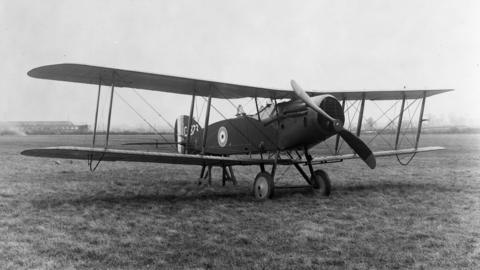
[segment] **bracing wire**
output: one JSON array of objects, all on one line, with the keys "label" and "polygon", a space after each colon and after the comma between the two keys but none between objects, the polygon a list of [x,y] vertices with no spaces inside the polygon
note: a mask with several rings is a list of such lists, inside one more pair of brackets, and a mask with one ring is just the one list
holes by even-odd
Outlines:
[{"label": "bracing wire", "polygon": [[[352,126],[353,121],[355,118],[360,109],[359,108],[360,104],[357,100],[353,100],[350,105],[348,105],[346,110],[344,111],[347,112],[347,116],[349,124],[347,129],[350,130]],[[339,141],[339,143],[337,151],[340,151],[342,148],[344,144],[344,140],[343,139]],[[352,108],[355,110],[352,115],[350,108],[351,109]],[[329,151],[332,153],[333,153],[330,149],[329,147]],[[353,105],[358,104],[355,106]]]},{"label": "bracing wire", "polygon": [[158,116],[166,123],[168,124],[171,129],[174,129],[173,125],[168,121],[153,107],[144,97],[140,95],[136,89],[134,89],[134,91],[138,97],[142,99]]},{"label": "bracing wire", "polygon": [[[197,118],[199,121],[202,116],[203,112],[206,102],[205,97],[203,100],[202,107],[201,107],[199,115],[198,114],[198,110],[197,113]],[[199,107],[197,106],[196,106],[197,108]]]},{"label": "bracing wire", "polygon": [[[392,121],[395,121],[400,116],[396,116],[382,129],[378,132],[377,132],[375,136],[368,141],[367,144],[370,144],[376,137],[381,136],[384,131],[392,124]],[[372,123],[375,124],[387,113],[393,108],[393,105],[386,110],[387,111],[380,110],[382,113],[383,114]],[[409,104],[406,108],[410,107],[413,104]]]},{"label": "bracing wire", "polygon": [[[252,146],[258,148],[256,149],[261,150],[258,146],[255,146],[252,142],[241,130],[242,129],[237,128],[235,125],[231,124],[231,125],[238,133],[249,141]],[[209,105],[222,117],[226,120],[229,118],[226,118],[224,114],[222,114],[213,104]],[[203,97],[204,99],[206,98],[204,97]]]},{"label": "bracing wire", "polygon": [[[415,116],[420,104],[419,102],[413,101],[412,104],[415,103],[417,103],[417,105],[414,110],[413,115],[410,111],[410,109],[408,109],[409,119],[409,123],[408,121],[407,127],[404,132],[403,131],[401,135],[400,145],[403,141],[403,137],[404,138],[408,141],[409,144],[413,146],[412,142],[408,139],[407,134],[408,129],[411,127],[413,128],[413,119]],[[412,160],[413,160],[417,153],[418,152],[414,152],[408,159],[406,162],[402,161],[399,155],[397,154],[396,156],[397,160],[400,165],[405,166],[409,165]]]},{"label": "bracing wire", "polygon": [[[91,172],[94,172],[97,168],[103,159],[105,155],[105,150],[100,157],[94,167],[93,164],[93,153],[90,154],[88,162],[88,165]],[[108,99],[105,99],[105,104],[102,106],[101,107],[100,120],[103,129],[105,129],[104,112],[105,108],[106,108],[108,103]],[[93,152],[93,147],[95,147],[95,145],[92,145],[92,150]],[[99,124],[100,125],[101,124],[97,122],[97,128]],[[97,98],[100,98],[101,100],[101,95]],[[99,101],[99,105],[101,105],[101,101],[100,103]]]},{"label": "bracing wire", "polygon": [[[407,135],[408,130],[414,127],[413,124],[413,118],[415,115],[417,110],[418,110],[419,105],[420,104],[415,101],[411,102],[413,103],[417,103],[417,105],[413,113],[413,116],[409,108],[407,111],[409,117],[408,118],[409,121],[401,134],[399,145],[401,145],[402,144],[404,139],[408,142],[406,143],[412,146],[412,147],[414,146],[413,144],[409,139]],[[404,113],[405,115],[405,112]]]},{"label": "bracing wire", "polygon": [[[382,130],[376,133],[374,137],[369,140],[368,145],[377,137],[379,137],[387,143],[387,145],[393,149],[393,147],[388,140],[383,137],[383,132],[389,128],[393,128],[392,124],[400,117],[398,115],[392,118],[388,117],[387,113],[395,106],[395,108],[398,102],[397,101],[385,111],[380,108],[377,103],[373,102],[381,113],[382,111],[382,115],[374,121],[374,125],[378,121],[383,117],[386,117],[389,121]],[[412,121],[418,109],[419,105],[415,100],[406,106],[403,111],[409,113],[409,121],[404,131],[400,133],[400,140],[399,144],[401,144],[404,138],[410,143],[411,143],[406,134],[408,129],[413,126]],[[405,163],[400,159],[400,155],[396,154],[395,155],[399,164],[403,166],[407,166],[414,158],[417,152],[414,152]],[[412,117],[411,113],[411,107],[416,104]]]},{"label": "bracing wire", "polygon": [[[253,124],[251,123],[252,119],[250,119],[250,117],[245,118],[247,119],[247,120],[251,125],[253,127],[263,135],[270,143],[275,144],[263,131]],[[224,97],[235,109],[236,107],[236,106],[230,99]],[[226,119],[225,116],[224,118]],[[246,138],[248,139],[247,136]]]},{"label": "bracing wire", "polygon": [[[119,93],[115,92],[115,95],[117,95],[130,109],[136,113],[138,117],[142,119],[145,123],[149,125],[155,133],[161,137],[165,142],[169,142],[151,123],[147,120],[124,99]],[[175,150],[176,152],[176,148],[173,145],[169,145]]]}]

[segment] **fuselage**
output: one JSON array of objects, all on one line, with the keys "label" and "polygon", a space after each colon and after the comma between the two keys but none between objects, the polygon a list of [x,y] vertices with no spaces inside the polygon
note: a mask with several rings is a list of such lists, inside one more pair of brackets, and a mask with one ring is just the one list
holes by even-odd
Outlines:
[{"label": "fuselage", "polygon": [[[306,147],[311,147],[323,141],[336,134],[330,121],[307,106],[299,100],[295,100],[267,106],[254,115],[239,114],[236,118],[227,119],[213,123],[208,126],[205,148],[205,154],[218,155],[253,154],[282,150],[281,151]],[[343,122],[344,118],[343,108],[334,97],[327,95],[311,97],[318,105],[330,115]],[[202,151],[203,136],[204,130],[197,127],[198,123],[192,124],[195,128],[191,129],[190,142],[188,149],[188,153],[198,153]],[[184,135],[178,139],[186,142]],[[189,120],[182,119],[183,124]]]}]

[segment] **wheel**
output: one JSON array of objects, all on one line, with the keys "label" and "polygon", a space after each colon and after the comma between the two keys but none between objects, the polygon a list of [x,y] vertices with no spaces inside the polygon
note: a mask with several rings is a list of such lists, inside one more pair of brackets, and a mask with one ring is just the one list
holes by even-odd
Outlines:
[{"label": "wheel", "polygon": [[274,193],[274,185],[273,178],[269,173],[265,172],[261,172],[256,176],[253,187],[253,192],[254,196],[257,201],[264,201],[267,199],[272,197]]},{"label": "wheel", "polygon": [[316,170],[312,176],[311,180],[313,189],[314,189],[320,194],[324,196],[328,196],[330,195],[331,187],[330,180],[328,175],[325,171],[321,170]]}]

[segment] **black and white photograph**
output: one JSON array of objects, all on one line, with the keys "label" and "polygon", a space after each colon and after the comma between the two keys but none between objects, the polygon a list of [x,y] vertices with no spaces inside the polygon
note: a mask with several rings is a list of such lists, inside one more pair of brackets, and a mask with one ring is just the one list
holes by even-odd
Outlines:
[{"label": "black and white photograph", "polygon": [[0,269],[480,269],[480,1],[469,0],[344,0],[266,1],[202,0],[45,0],[0,0]]}]

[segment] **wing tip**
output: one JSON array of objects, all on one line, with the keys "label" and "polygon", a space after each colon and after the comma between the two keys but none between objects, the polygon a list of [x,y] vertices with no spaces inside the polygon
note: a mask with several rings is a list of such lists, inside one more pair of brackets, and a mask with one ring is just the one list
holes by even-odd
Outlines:
[{"label": "wing tip", "polygon": [[23,150],[23,151],[19,153],[24,156],[41,157],[56,157],[51,154],[54,153],[56,151],[62,150],[61,147],[54,148],[48,147],[47,148],[43,148],[29,149]]},{"label": "wing tip", "polygon": [[50,69],[55,68],[75,65],[80,66],[83,64],[67,63],[59,63],[57,64],[44,65],[42,66],[36,67],[32,69],[27,72],[27,75],[33,78],[41,78],[39,79],[45,78],[45,73],[43,72],[48,72]]},{"label": "wing tip", "polygon": [[32,69],[27,72],[27,75],[30,77],[34,78],[38,78],[38,73],[39,69],[43,67],[43,66],[41,67],[37,67]]},{"label": "wing tip", "polygon": [[37,156],[36,154],[38,149],[28,149],[26,150],[22,150],[24,151],[20,152],[21,155],[28,156]]},{"label": "wing tip", "polygon": [[55,66],[64,65],[62,64],[53,64],[51,65],[46,65],[37,67],[32,69],[27,72],[27,75],[33,78],[43,78],[42,74],[48,69]]}]

